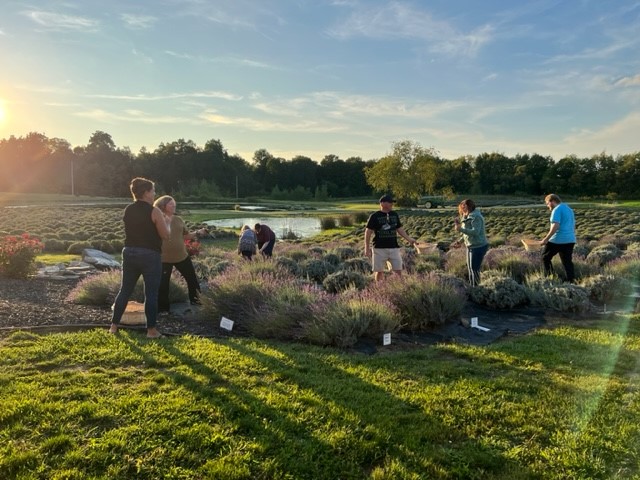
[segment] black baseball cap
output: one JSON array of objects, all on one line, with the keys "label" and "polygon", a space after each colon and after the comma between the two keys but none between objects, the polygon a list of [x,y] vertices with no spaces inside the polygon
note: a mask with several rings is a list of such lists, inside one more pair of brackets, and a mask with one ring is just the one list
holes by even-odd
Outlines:
[{"label": "black baseball cap", "polygon": [[380,197],[379,202],[380,203],[386,202],[387,203],[394,203],[394,200],[391,195],[382,195],[384,196]]}]

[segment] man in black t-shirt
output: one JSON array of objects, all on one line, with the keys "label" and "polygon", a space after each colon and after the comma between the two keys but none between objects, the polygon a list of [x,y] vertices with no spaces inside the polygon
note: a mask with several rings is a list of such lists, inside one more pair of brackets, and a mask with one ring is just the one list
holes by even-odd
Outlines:
[{"label": "man in black t-shirt", "polygon": [[[394,274],[400,275],[403,268],[402,259],[397,238],[398,234],[413,246],[417,242],[407,234],[403,228],[398,214],[392,210],[394,199],[389,195],[384,195],[379,200],[380,206],[380,210],[372,214],[367,221],[365,232],[365,256],[372,256],[374,278],[377,282],[382,279],[387,263],[389,263]],[[371,238],[373,235],[373,254],[371,247]]]}]

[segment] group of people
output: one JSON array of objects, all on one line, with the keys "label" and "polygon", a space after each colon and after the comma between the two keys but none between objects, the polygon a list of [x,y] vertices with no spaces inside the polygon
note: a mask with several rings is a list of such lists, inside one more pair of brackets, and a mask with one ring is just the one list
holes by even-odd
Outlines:
[{"label": "group of people", "polygon": [[158,338],[163,335],[156,329],[158,312],[169,312],[170,307],[169,294],[170,280],[174,266],[184,278],[187,284],[190,302],[193,306],[199,304],[200,287],[194,267],[184,241],[194,239],[197,235],[188,231],[183,220],[175,214],[177,203],[171,196],[165,195],[155,200],[155,184],[150,180],[138,177],[131,180],[130,189],[134,201],[125,208],[123,218],[125,230],[125,240],[122,255],[122,275],[120,289],[114,302],[110,333],[117,333],[121,320],[139,277],[143,277],[145,299],[144,306],[147,325],[147,338]]},{"label": "group of people", "polygon": [[[155,184],[150,180],[138,177],[133,179],[129,185],[134,201],[124,209],[125,240],[122,255],[122,272],[121,285],[113,306],[110,333],[116,333],[130,297],[140,276],[143,276],[145,299],[144,307],[147,325],[147,338],[158,338],[162,336],[156,327],[158,312],[168,312],[170,307],[169,296],[170,279],[174,268],[183,276],[187,284],[191,304],[199,304],[200,287],[193,264],[184,241],[195,238],[195,234],[188,231],[183,220],[176,213],[176,200],[166,194],[155,200]],[[380,209],[368,217],[364,235],[365,255],[371,258],[375,281],[382,281],[387,265],[396,276],[402,274],[403,264],[398,242],[398,235],[415,247],[417,241],[404,230],[398,213],[393,210],[394,199],[388,194],[379,199]],[[555,193],[545,196],[545,203],[551,211],[549,232],[539,243],[543,246],[542,259],[545,274],[553,273],[552,258],[558,254],[565,269],[567,281],[573,282],[575,277],[572,255],[576,240],[574,212]],[[454,230],[459,233],[466,249],[466,259],[470,285],[479,285],[481,265],[490,245],[486,236],[484,218],[472,200],[464,199],[458,206],[459,216],[454,219]],[[257,252],[267,258],[271,257],[276,238],[275,234],[267,225],[256,223],[253,230],[247,225],[243,226],[238,244],[238,253],[250,261]]]},{"label": "group of people", "polygon": [[[403,268],[397,236],[399,235],[412,245],[416,245],[416,240],[409,236],[402,227],[399,216],[393,209],[394,200],[390,195],[384,195],[379,199],[380,210],[373,213],[367,221],[364,238],[365,244],[365,255],[372,257],[374,278],[377,282],[382,279],[388,263],[393,274],[401,275]],[[576,242],[575,225],[575,217],[572,209],[555,194],[550,194],[545,197],[545,203],[551,212],[549,233],[538,242],[543,246],[542,255],[543,267],[546,275],[551,275],[553,271],[552,258],[559,254],[568,282],[575,282],[575,275],[572,254]],[[454,220],[454,230],[461,234],[460,241],[465,245],[469,283],[473,286],[480,284],[480,271],[483,260],[489,248],[489,243],[486,235],[484,218],[472,199],[463,199],[458,206],[458,216]]]},{"label": "group of people", "polygon": [[242,227],[238,245],[238,253],[244,258],[251,261],[257,250],[264,258],[271,258],[276,239],[276,235],[267,225],[256,223],[253,230],[247,224]]}]

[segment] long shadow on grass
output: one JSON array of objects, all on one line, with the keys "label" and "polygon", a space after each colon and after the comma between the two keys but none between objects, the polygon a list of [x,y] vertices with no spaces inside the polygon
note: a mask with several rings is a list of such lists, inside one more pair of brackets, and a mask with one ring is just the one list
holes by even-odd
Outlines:
[{"label": "long shadow on grass", "polygon": [[[315,401],[313,413],[324,418],[331,423],[333,431],[344,431],[348,436],[327,446],[330,455],[339,455],[347,461],[356,462],[366,472],[378,465],[400,464],[404,472],[437,477],[444,471],[456,478],[465,478],[484,474],[491,476],[514,472],[519,472],[514,477],[520,478],[530,476],[531,472],[507,458],[494,448],[470,438],[451,425],[445,425],[437,416],[425,410],[424,404],[406,401],[355,374],[333,365],[322,355],[306,352],[297,352],[302,361],[297,361],[284,351],[271,344],[264,348],[253,348],[247,344],[233,342],[229,347],[265,366],[278,378],[278,384],[273,389],[284,388],[292,384],[303,392],[311,392]],[[308,427],[315,436],[322,425],[313,424]],[[325,378],[326,382],[314,383],[313,378]],[[264,352],[267,348],[274,351],[274,356]],[[337,361],[344,364],[348,367],[348,361]]]},{"label": "long shadow on grass", "polygon": [[[222,411],[226,420],[235,426],[232,435],[244,438],[241,442],[233,441],[218,446],[219,450],[210,452],[210,458],[214,458],[232,449],[237,444],[257,443],[261,448],[255,449],[262,458],[251,458],[252,472],[256,477],[264,474],[257,465],[270,461],[288,474],[293,474],[295,478],[333,479],[338,478],[361,478],[364,474],[361,464],[355,462],[345,463],[336,462],[336,451],[314,431],[308,429],[304,422],[281,410],[267,404],[264,398],[260,398],[234,382],[234,378],[226,378],[215,371],[200,360],[168,343],[161,343],[161,347],[178,362],[189,367],[194,372],[194,377],[180,372],[165,370],[163,373],[176,384],[191,391],[198,401],[217,407]],[[133,342],[128,341],[130,348],[152,365],[157,363],[153,356],[143,350]],[[195,376],[203,376],[207,381],[197,380]],[[207,423],[211,419],[202,419]]]}]

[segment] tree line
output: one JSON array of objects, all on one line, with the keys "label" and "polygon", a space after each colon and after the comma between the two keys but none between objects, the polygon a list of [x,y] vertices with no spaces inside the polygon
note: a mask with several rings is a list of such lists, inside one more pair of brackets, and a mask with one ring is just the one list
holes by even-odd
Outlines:
[{"label": "tree line", "polygon": [[126,147],[118,148],[109,134],[97,130],[91,136],[87,145],[73,148],[68,141],[33,132],[23,136],[0,140],[0,191],[52,193],[115,197],[129,196],[128,183],[135,176],[149,177],[158,183],[158,192],[170,193],[182,199],[212,200],[218,198],[238,198],[269,196],[275,199],[300,200],[371,196],[381,192],[393,193],[400,201],[415,202],[423,195],[457,194],[508,195],[541,195],[552,192],[579,197],[636,198],[640,182],[640,152],[613,157],[604,153],[585,158],[569,155],[558,160],[537,154],[521,154],[511,157],[495,152],[444,160],[435,150],[407,140],[393,143],[390,152],[381,158],[364,161],[360,156],[342,159],[331,153],[318,162],[301,154],[288,160],[272,155],[265,149],[256,150],[251,161],[227,153],[220,140],[209,140],[202,148],[190,140],[181,139],[168,143],[162,143],[152,152],[143,148],[135,155]]}]

